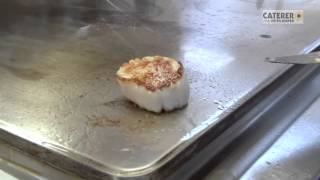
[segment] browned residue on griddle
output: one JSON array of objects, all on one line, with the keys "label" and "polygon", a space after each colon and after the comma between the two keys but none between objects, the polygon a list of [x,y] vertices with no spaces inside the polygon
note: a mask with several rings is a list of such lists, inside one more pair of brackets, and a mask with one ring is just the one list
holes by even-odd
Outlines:
[{"label": "browned residue on griddle", "polygon": [[150,129],[156,125],[156,124],[155,120],[151,119],[136,119],[116,118],[112,118],[105,115],[101,116],[91,115],[93,116],[87,116],[88,122],[87,120],[87,125],[88,125],[94,128],[99,127],[109,127],[118,128],[122,131],[127,132],[125,133],[136,132],[142,132],[147,130]]},{"label": "browned residue on griddle", "polygon": [[104,106],[111,107],[109,106],[114,107],[121,107],[119,106],[126,107],[136,107],[136,105],[130,101],[126,99],[122,98],[124,99],[119,99],[121,98],[117,99],[116,99],[103,103]]},{"label": "browned residue on griddle", "polygon": [[99,126],[102,127],[108,126],[111,127],[118,126],[120,122],[120,120],[118,119],[111,119],[107,117],[98,117],[94,115],[90,116],[88,116],[88,120],[87,123],[92,126],[95,127]]}]

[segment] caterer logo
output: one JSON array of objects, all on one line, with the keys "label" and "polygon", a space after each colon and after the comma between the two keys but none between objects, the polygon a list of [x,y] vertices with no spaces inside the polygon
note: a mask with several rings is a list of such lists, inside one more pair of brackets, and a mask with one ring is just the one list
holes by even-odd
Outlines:
[{"label": "caterer logo", "polygon": [[304,22],[304,14],[303,10],[263,10],[262,15],[262,19],[264,24],[303,24]]}]

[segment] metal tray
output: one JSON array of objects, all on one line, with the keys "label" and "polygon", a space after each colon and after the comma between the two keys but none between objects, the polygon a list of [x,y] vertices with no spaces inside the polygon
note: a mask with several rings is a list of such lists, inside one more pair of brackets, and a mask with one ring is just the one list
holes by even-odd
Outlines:
[{"label": "metal tray", "polygon": [[[188,160],[194,149],[191,145],[203,138],[201,134],[212,128],[232,111],[287,69],[290,66],[268,64],[263,61],[264,57],[297,53],[316,38],[318,34],[313,31],[319,23],[317,17],[299,27],[261,25],[260,10],[244,1],[210,2],[200,0],[194,1],[97,1],[69,2],[59,1],[54,4],[46,1],[30,1],[14,0],[0,3],[0,118],[1,138],[21,149],[59,168],[72,171],[86,178],[156,178],[168,176],[173,170],[162,170],[163,174],[159,175],[161,167],[183,152],[183,156],[174,161],[178,164]],[[126,101],[122,96],[114,78],[114,74],[119,66],[131,58],[157,54],[173,57],[182,61],[186,68],[191,86],[191,94],[189,105],[185,108],[171,113],[155,114],[144,111]],[[316,17],[316,11],[309,10],[307,15]],[[306,3],[303,7],[313,9],[312,3]],[[266,39],[265,33],[271,35],[271,39]],[[218,11],[211,12],[212,8]]]}]

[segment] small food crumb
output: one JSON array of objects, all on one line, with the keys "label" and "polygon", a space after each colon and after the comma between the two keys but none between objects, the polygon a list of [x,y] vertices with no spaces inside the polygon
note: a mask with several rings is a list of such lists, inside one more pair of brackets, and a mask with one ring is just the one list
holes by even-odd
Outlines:
[{"label": "small food crumb", "polygon": [[127,152],[131,150],[127,148],[123,148],[122,147],[121,151]]},{"label": "small food crumb", "polygon": [[265,38],[272,38],[272,36],[267,34],[261,34],[260,37]]},{"label": "small food crumb", "polygon": [[226,108],[222,105],[219,105],[217,108],[220,110],[224,110]]},{"label": "small food crumb", "polygon": [[214,104],[220,104],[220,102],[216,100],[215,99]]}]

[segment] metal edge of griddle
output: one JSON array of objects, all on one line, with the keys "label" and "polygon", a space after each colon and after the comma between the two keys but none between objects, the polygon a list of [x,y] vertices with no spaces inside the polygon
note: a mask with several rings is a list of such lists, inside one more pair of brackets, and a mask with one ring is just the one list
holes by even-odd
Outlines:
[{"label": "metal edge of griddle", "polygon": [[[310,80],[320,74],[320,68],[316,65],[289,65],[286,69],[273,79],[269,80],[248,98],[241,106],[231,113],[226,115],[223,120],[214,128],[210,129],[201,135],[202,139],[196,143],[193,144],[193,154],[188,163],[182,164],[180,169],[175,169],[175,165],[168,165],[171,166],[163,169],[174,169],[175,173],[168,178],[171,179],[188,179],[192,177],[192,179],[201,179],[208,170],[207,167],[212,165],[216,166],[218,162],[211,162],[216,160],[221,162],[221,156],[225,155],[223,151],[225,149],[231,144],[257,122],[261,121],[266,113],[270,113],[270,108],[274,108],[278,104],[282,103],[284,99],[292,96],[291,92],[299,86],[307,81],[309,86],[304,87],[304,89],[310,88]],[[291,122],[292,122],[302,113],[305,108],[309,107],[312,103],[320,94],[320,92],[313,91],[304,105],[299,107],[299,111],[292,115]],[[301,53],[309,53],[318,50],[320,43],[320,39],[308,46],[301,51]],[[224,178],[229,179],[233,179],[233,176],[217,176],[218,179]],[[291,125],[288,123],[284,125]],[[179,158],[178,156],[174,158]],[[177,160],[178,165],[179,160]]]},{"label": "metal edge of griddle", "polygon": [[303,78],[290,78],[293,85],[289,90],[285,87],[277,89],[278,93],[273,93],[263,100],[247,113],[244,117],[240,116],[238,122],[234,124],[220,136],[207,146],[200,156],[208,158],[203,160],[207,163],[194,161],[193,164],[200,163],[201,169],[197,168],[191,177],[194,179],[200,179],[207,177],[206,179],[239,179],[244,172],[263,154],[310,105],[320,96],[320,92],[316,90],[320,85],[320,68],[315,65],[297,65],[292,69],[301,68],[297,75],[303,76]]},{"label": "metal edge of griddle", "polygon": [[[254,113],[250,109],[266,98],[270,98],[269,95],[276,87],[283,86],[283,81],[290,79],[295,82],[301,81],[317,69],[313,67],[296,65],[294,66],[288,66],[278,74],[274,76],[263,84],[254,92],[242,100],[241,106],[232,112],[225,115],[214,128],[207,128],[205,132],[196,136],[170,152],[153,166],[130,174],[108,174],[105,170],[113,171],[104,165],[90,159],[74,153],[70,155],[56,149],[47,149],[39,142],[31,142],[22,137],[17,136],[0,127],[0,138],[17,149],[37,159],[63,171],[67,171],[77,174],[81,177],[92,179],[159,179],[180,177],[188,177],[205,165],[208,160],[214,157],[225,147],[229,144],[244,131],[244,128],[250,124],[248,117],[249,112],[255,114],[259,114],[258,107]],[[320,43],[316,42],[303,51],[308,54]],[[237,131],[228,134],[229,129],[235,129],[235,126]],[[304,72],[300,77],[293,78],[300,72]],[[191,172],[190,166],[196,164],[198,168],[193,167]],[[222,137],[228,137],[227,140],[220,138]],[[80,163],[82,162],[88,162],[88,164]],[[287,86],[291,86],[286,82]],[[238,126],[244,126],[241,128]]]},{"label": "metal edge of griddle", "polygon": [[89,162],[90,164],[94,163],[96,167],[100,167],[105,168],[103,165],[93,161],[80,155],[73,153],[72,158],[65,154],[57,149],[48,149],[41,145],[41,140],[30,141],[22,136],[18,136],[14,134],[7,128],[3,128],[3,126],[0,126],[0,138],[9,145],[13,149],[42,162],[46,164],[63,172],[72,173],[84,178],[97,179],[104,179],[109,176],[103,172],[89,166],[80,162]]},{"label": "metal edge of griddle", "polygon": [[[309,107],[320,94],[320,92],[314,92],[307,94],[309,95],[304,102],[293,101],[289,104],[286,105],[287,101],[296,97],[302,98],[301,97],[306,94],[307,88],[312,87],[312,82],[316,77],[319,81],[320,67],[312,67],[308,65],[310,67],[301,67],[302,69],[294,75],[302,75],[301,79],[296,78],[288,79],[281,79],[286,80],[293,84],[293,86],[284,86],[278,89],[276,93],[271,94],[253,107],[246,115],[239,117],[239,121],[231,126],[231,127],[213,142],[211,146],[217,146],[221,149],[219,146],[223,146],[223,150],[218,152],[212,149],[207,151],[208,154],[216,152],[216,156],[212,158],[195,177],[200,178],[209,171],[213,171],[213,169],[217,169],[217,175],[214,176],[214,179],[238,179],[241,173],[239,169],[243,170],[250,166],[253,161],[258,157],[282,134],[289,125],[303,113],[305,109]],[[258,129],[254,129],[263,126],[262,124],[268,125],[270,132],[264,132],[264,134],[268,139],[260,144],[257,151],[249,149],[242,149],[243,144],[247,144],[250,138],[252,138],[258,141],[258,134],[260,139],[265,138],[260,136],[263,133],[257,133]],[[236,157],[242,160],[242,164],[240,165],[238,161],[230,157],[235,150],[241,148],[243,154],[244,153],[242,157]],[[236,164],[242,167],[237,168],[234,174],[232,169]],[[286,122],[281,122],[284,118]],[[250,136],[246,136],[246,135],[250,132]],[[300,93],[299,90],[305,91]],[[274,123],[274,125],[270,125],[270,123]],[[272,132],[272,136],[268,134]],[[227,143],[223,142],[227,139]],[[256,134],[251,132],[252,131],[256,132]],[[243,138],[245,135],[247,139]],[[304,87],[301,85],[307,85]],[[278,120],[280,122],[274,122]],[[231,166],[224,165],[226,164]]]},{"label": "metal edge of griddle", "polygon": [[[289,109],[295,105],[284,106],[282,109],[279,105],[275,105],[280,109],[271,108],[248,127],[247,127],[245,132],[238,137],[232,142],[221,152],[216,156],[221,156],[215,158],[200,171],[194,178],[215,179],[240,179],[245,172],[274,144],[277,140],[300,116],[314,101],[320,94],[313,93],[302,103],[298,103],[294,109]],[[319,74],[318,74],[315,80],[320,81]],[[304,95],[308,94],[308,90],[304,90]],[[303,95],[299,94],[300,101]],[[284,102],[278,104],[284,105]],[[319,82],[317,87],[320,87]],[[293,98],[292,96],[287,99]],[[310,83],[308,87],[311,87]]]}]

